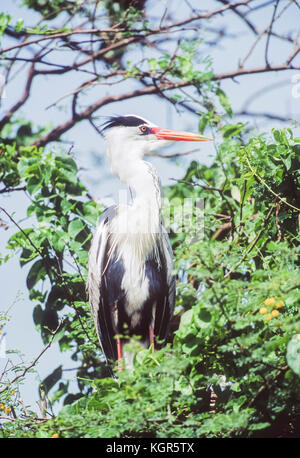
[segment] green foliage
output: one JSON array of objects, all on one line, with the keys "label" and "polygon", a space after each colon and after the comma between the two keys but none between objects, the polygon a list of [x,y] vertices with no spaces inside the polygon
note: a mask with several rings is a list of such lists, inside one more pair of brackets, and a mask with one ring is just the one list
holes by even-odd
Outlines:
[{"label": "green foliage", "polygon": [[[0,160],[0,175],[5,188],[12,192],[15,187],[25,187],[30,199],[27,211],[29,227],[24,226],[9,239],[7,248],[19,253],[21,267],[29,265],[26,283],[33,306],[33,320],[46,345],[63,318],[63,324],[56,338],[62,351],[71,350],[74,361],[82,361],[82,367],[78,370],[83,376],[88,368],[86,362],[98,358],[95,344],[95,333],[86,303],[85,280],[89,246],[91,235],[91,228],[95,226],[101,210],[98,205],[87,197],[87,191],[77,177],[77,165],[70,154],[58,152],[47,153],[42,149],[34,147],[21,147],[17,149],[15,144],[11,145],[1,144],[2,152]],[[95,364],[94,370],[99,376],[102,367]],[[81,323],[80,327],[74,326],[74,322]],[[84,355],[82,348],[86,345]]]},{"label": "green foliage", "polygon": [[4,34],[4,32],[10,23],[11,21],[11,16],[5,13],[0,13],[0,36],[3,36]]},{"label": "green foliage", "polygon": [[[134,372],[122,371],[117,380],[109,378],[92,382],[93,392],[89,397],[82,398],[69,406],[65,406],[53,421],[49,421],[38,429],[28,421],[29,430],[26,436],[33,437],[50,437],[57,433],[61,437],[140,437],[144,436],[155,437],[205,437],[208,431],[210,435],[226,430],[228,423],[233,430],[238,430],[247,424],[251,410],[240,415],[237,409],[229,409],[226,415],[222,414],[214,417],[207,412],[209,401],[209,392],[205,384],[205,378],[195,376],[196,374],[187,357],[179,351],[169,349],[156,352],[154,357],[150,351],[142,350],[137,352]],[[10,428],[6,428],[6,435],[10,436]]]},{"label": "green foliage", "polygon": [[[197,55],[198,49],[202,41],[200,38],[196,40],[182,41],[178,46],[178,50],[174,56],[167,54],[163,54],[158,57],[151,57],[147,59],[143,67],[139,69],[135,66],[129,65],[129,69],[127,69],[127,76],[131,77],[139,74],[139,77],[149,77],[154,81],[160,81],[164,78],[172,77],[173,80],[179,83],[186,82],[191,83],[204,108],[202,113],[207,121],[201,130],[202,132],[208,123],[208,113],[211,113],[209,125],[214,125],[222,116],[217,114],[214,108],[214,104],[218,101],[228,115],[232,115],[230,104],[225,93],[221,90],[218,81],[213,81],[212,62],[208,56],[204,56],[200,59]],[[180,93],[170,96],[172,103],[179,104],[186,98]],[[136,70],[133,76],[133,68]]]}]

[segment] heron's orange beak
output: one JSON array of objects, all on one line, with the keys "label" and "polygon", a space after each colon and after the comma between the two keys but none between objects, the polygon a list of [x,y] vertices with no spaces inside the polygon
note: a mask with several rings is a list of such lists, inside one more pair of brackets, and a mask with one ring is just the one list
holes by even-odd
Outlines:
[{"label": "heron's orange beak", "polygon": [[151,133],[155,135],[158,140],[184,141],[213,141],[213,139],[202,135],[187,132],[167,129],[158,127],[152,127],[151,129]]}]

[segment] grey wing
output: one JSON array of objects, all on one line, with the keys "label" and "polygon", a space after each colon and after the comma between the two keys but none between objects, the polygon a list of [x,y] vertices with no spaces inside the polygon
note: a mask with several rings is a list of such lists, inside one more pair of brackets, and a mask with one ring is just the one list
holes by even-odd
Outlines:
[{"label": "grey wing", "polygon": [[89,253],[88,272],[87,287],[90,305],[97,333],[102,350],[107,359],[115,359],[115,344],[112,333],[112,321],[111,312],[107,307],[103,299],[103,291],[106,287],[105,283],[106,279],[104,273],[108,261],[109,233],[109,222],[116,214],[117,206],[111,206],[104,211],[99,219],[97,228],[93,238]]},{"label": "grey wing", "polygon": [[161,310],[157,310],[156,315],[156,324],[157,322],[156,334],[160,341],[164,341],[167,337],[169,330],[171,320],[174,312],[176,289],[176,278],[174,274],[173,254],[168,234],[165,228],[162,225],[162,240],[161,238],[163,252],[165,260],[166,267],[167,281],[167,288],[165,297],[163,299],[164,302]]},{"label": "grey wing", "polygon": [[168,299],[171,316],[173,315],[175,302],[176,288],[176,278],[174,272],[174,268],[173,253],[168,234],[165,228],[163,226],[163,241],[165,253],[167,264],[167,277],[168,281],[169,293]]}]

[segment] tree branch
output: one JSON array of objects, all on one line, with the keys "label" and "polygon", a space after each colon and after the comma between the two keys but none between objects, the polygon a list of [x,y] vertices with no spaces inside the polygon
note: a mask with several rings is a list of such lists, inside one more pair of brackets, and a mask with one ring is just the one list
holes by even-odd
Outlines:
[{"label": "tree branch", "polygon": [[[93,113],[108,104],[146,95],[160,94],[164,91],[178,89],[192,85],[192,81],[182,81],[180,82],[172,82],[147,86],[145,88],[132,91],[119,95],[112,95],[103,97],[91,105],[81,112],[76,114],[76,120],[73,117],[64,123],[56,127],[45,136],[35,141],[33,144],[38,147],[43,146],[52,141],[57,141],[63,134],[69,130],[78,122],[84,119],[88,119]],[[265,66],[247,69],[238,69],[234,71],[213,76],[212,81],[216,80],[220,81],[221,80],[239,77],[245,75],[256,74],[268,72],[288,70],[292,68],[287,64],[270,67]]]},{"label": "tree branch", "polygon": [[0,122],[0,132],[4,125],[10,121],[12,115],[26,102],[30,95],[30,91],[33,80],[33,79],[35,75],[34,63],[32,63],[30,67],[30,69],[28,73],[27,80],[25,88],[23,95],[16,104],[12,106],[12,108],[8,111],[4,117]]}]

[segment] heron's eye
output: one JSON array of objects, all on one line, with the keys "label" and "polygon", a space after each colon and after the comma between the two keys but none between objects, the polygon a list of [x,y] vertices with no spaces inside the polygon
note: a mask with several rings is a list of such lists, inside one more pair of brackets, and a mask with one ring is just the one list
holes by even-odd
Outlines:
[{"label": "heron's eye", "polygon": [[143,135],[149,134],[150,132],[150,128],[147,126],[143,125],[139,127],[140,130]]}]

